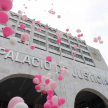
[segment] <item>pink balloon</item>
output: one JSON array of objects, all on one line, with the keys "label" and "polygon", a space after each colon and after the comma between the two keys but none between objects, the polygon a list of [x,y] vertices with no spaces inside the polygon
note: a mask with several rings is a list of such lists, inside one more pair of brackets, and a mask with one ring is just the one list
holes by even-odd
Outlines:
[{"label": "pink balloon", "polygon": [[74,55],[76,55],[76,52],[74,52]]},{"label": "pink balloon", "polygon": [[58,105],[63,105],[65,103],[65,99],[62,97],[58,99]]},{"label": "pink balloon", "polygon": [[35,49],[35,46],[31,45],[33,46],[29,47],[33,50]]},{"label": "pink balloon", "polygon": [[34,77],[34,78],[38,78],[38,74],[37,73]]},{"label": "pink balloon", "polygon": [[13,4],[11,0],[0,0],[0,9],[2,9],[4,11],[10,11],[12,7]]},{"label": "pink balloon", "polygon": [[21,10],[18,10],[18,13],[21,14],[22,13]]},{"label": "pink balloon", "polygon": [[59,32],[56,32],[56,36],[59,36]]},{"label": "pink balloon", "polygon": [[77,45],[72,46],[75,48],[73,49],[77,49]]},{"label": "pink balloon", "polygon": [[46,91],[44,90],[41,91],[43,92],[41,93],[46,94]]},{"label": "pink balloon", "polygon": [[78,33],[77,37],[81,37],[80,33],[79,35]]},{"label": "pink balloon", "polygon": [[103,44],[103,41],[99,41],[100,44]]},{"label": "pink balloon", "polygon": [[69,30],[70,29],[66,29],[67,33]]},{"label": "pink balloon", "polygon": [[15,30],[13,28],[12,30],[12,34],[15,34]]},{"label": "pink balloon", "polygon": [[22,20],[26,20],[27,18],[26,14],[25,16],[24,14],[22,17]]},{"label": "pink balloon", "polygon": [[44,104],[44,108],[51,108],[51,104],[47,102],[47,103]]},{"label": "pink balloon", "polygon": [[59,15],[56,17],[61,18],[61,16]]},{"label": "pink balloon", "polygon": [[53,81],[50,86],[52,87],[50,88],[54,90],[55,88],[56,90],[57,84],[57,83]]},{"label": "pink balloon", "polygon": [[39,28],[37,28],[37,31],[41,31],[41,29]]},{"label": "pink balloon", "polygon": [[52,96],[47,96],[47,100],[51,100],[52,98]]},{"label": "pink balloon", "polygon": [[22,102],[23,104],[24,102],[24,100],[20,97],[15,97],[11,99],[8,104],[8,108],[13,108],[15,104],[16,105],[18,103]]},{"label": "pink balloon", "polygon": [[52,61],[52,57],[51,56],[47,56],[46,59],[49,63],[50,62]]},{"label": "pink balloon", "polygon": [[8,14],[2,11],[0,11],[0,16],[3,16],[1,17],[0,18],[0,24],[8,22],[9,18]]},{"label": "pink balloon", "polygon": [[58,108],[58,105],[53,103],[52,107],[50,108]]},{"label": "pink balloon", "polygon": [[36,85],[35,88],[36,90],[40,90],[40,86],[38,85]]},{"label": "pink balloon", "polygon": [[30,37],[28,33],[25,33],[21,34],[21,40],[25,41],[29,40],[29,36]]},{"label": "pink balloon", "polygon": [[71,33],[68,33],[67,36],[71,36]]},{"label": "pink balloon", "polygon": [[99,39],[95,38],[93,40],[95,43],[99,41],[97,40]]},{"label": "pink balloon", "polygon": [[62,75],[59,75],[58,78],[60,81],[63,79]]},{"label": "pink balloon", "polygon": [[5,49],[5,52],[9,52],[9,49]]},{"label": "pink balloon", "polygon": [[26,27],[25,24],[20,24],[20,28],[23,29],[27,28]]},{"label": "pink balloon", "polygon": [[33,79],[33,83],[36,84],[35,79]]},{"label": "pink balloon", "polygon": [[48,96],[51,96],[49,97],[53,96],[54,93],[52,89],[49,89],[47,92]]},{"label": "pink balloon", "polygon": [[40,22],[41,21],[36,21],[36,24],[39,24]]},{"label": "pink balloon", "polygon": [[83,35],[84,34],[80,34],[81,38]]},{"label": "pink balloon", "polygon": [[49,79],[45,79],[46,86],[48,83],[49,85],[50,80]]},{"label": "pink balloon", "polygon": [[8,36],[12,35],[13,31],[13,29],[11,27],[7,26],[3,28],[3,33],[4,37],[8,37]]},{"label": "pink balloon", "polygon": [[46,101],[52,105],[53,104],[52,100],[48,100]]},{"label": "pink balloon", "polygon": [[99,35],[97,39],[100,40],[101,40],[101,37]]},{"label": "pink balloon", "polygon": [[79,29],[77,29],[76,32],[79,33],[82,31]]},{"label": "pink balloon", "polygon": [[62,39],[60,37],[58,40],[57,38],[57,43],[60,43]]},{"label": "pink balloon", "polygon": [[61,68],[60,70],[61,74],[65,74],[64,75],[68,72],[67,71],[65,68]]}]

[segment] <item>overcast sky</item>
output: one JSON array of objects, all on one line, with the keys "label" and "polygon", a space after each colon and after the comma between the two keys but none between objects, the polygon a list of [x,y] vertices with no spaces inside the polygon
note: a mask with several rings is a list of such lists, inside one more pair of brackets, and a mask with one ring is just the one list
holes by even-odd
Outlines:
[{"label": "overcast sky", "polygon": [[[25,13],[29,18],[41,21],[44,24],[48,24],[52,27],[62,31],[65,32],[68,27],[73,36],[77,36],[76,29],[81,29],[81,30],[84,35],[81,40],[85,40],[88,45],[93,47],[99,49],[103,57],[107,64],[108,66],[108,0],[35,0],[14,0],[13,4],[13,8],[12,11],[17,12],[20,10],[24,11]],[[104,44],[94,43],[92,38],[100,36],[101,36]],[[54,15],[52,15],[47,12],[52,9],[57,13]],[[61,18],[59,19],[58,20],[57,15],[61,15]],[[27,5],[27,9],[25,9],[23,5],[24,3],[26,7]],[[53,6],[52,4],[53,2]]]}]

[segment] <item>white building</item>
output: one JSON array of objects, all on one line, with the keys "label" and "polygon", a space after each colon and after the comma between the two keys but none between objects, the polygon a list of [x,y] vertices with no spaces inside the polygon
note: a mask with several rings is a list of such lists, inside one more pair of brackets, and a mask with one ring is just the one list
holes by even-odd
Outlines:
[{"label": "white building", "polygon": [[[3,35],[1,31],[0,34],[0,82],[1,80],[0,87],[0,107],[2,108],[6,108],[8,102],[12,97],[17,96],[21,96],[29,106],[29,108],[42,108],[42,107],[46,100],[46,95],[40,95],[42,94],[36,92],[34,88],[34,84],[32,82],[33,76],[36,74],[40,74],[45,75],[50,72],[54,75],[53,76],[52,79],[56,81],[57,81],[58,86],[55,92],[59,97],[63,97],[66,99],[66,103],[61,107],[66,108],[88,108],[86,107],[93,108],[108,108],[108,68],[105,62],[98,49],[93,48],[87,45],[86,42],[75,37],[72,36],[67,38],[66,33],[64,33],[61,43],[59,44],[56,43],[57,38],[55,35],[56,31],[60,31],[53,28],[46,29],[46,25],[42,24],[40,24],[37,26],[31,28],[31,22],[35,23],[36,21],[28,18],[28,19],[24,21],[19,18],[19,15],[13,12],[10,12],[10,19],[13,23],[12,28],[14,29],[16,33],[6,39]],[[69,71],[69,75],[64,77],[63,81],[59,81],[57,77],[59,73],[55,73],[60,71],[60,66],[58,65],[61,60],[64,64],[64,67],[68,69]],[[23,45],[25,44],[21,41],[21,34],[25,31],[21,29],[20,28],[20,24],[22,23],[26,25],[26,32],[30,34],[30,40],[29,40],[27,45]],[[57,65],[56,69],[51,68],[51,63],[50,63],[45,60],[47,55],[51,55],[53,59],[53,60]],[[11,46],[9,43],[9,38],[11,37],[16,37],[18,38],[18,42],[16,46]],[[43,27],[42,31],[40,32],[39,32],[35,29],[39,27]],[[24,60],[27,56],[30,61],[29,62],[29,63],[24,62]],[[74,51],[78,52],[77,53],[75,62],[74,59],[73,61],[74,56]],[[30,49],[31,44],[37,47],[33,50]],[[76,44],[78,47],[77,51],[72,46]],[[8,47],[9,51],[7,54],[4,50]],[[7,25],[3,24],[0,27],[4,28]],[[80,67],[84,67],[83,69]],[[72,58],[70,56],[71,54]]]}]

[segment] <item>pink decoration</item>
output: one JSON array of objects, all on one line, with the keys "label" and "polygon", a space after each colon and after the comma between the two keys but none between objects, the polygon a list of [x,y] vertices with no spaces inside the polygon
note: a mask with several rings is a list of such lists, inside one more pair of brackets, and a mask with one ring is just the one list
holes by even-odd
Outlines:
[{"label": "pink decoration", "polygon": [[51,108],[58,108],[58,105],[57,104],[53,104]]},{"label": "pink decoration", "polygon": [[48,96],[51,96],[49,97],[53,96],[54,93],[52,89],[49,89],[47,92]]},{"label": "pink decoration", "polygon": [[11,35],[12,35],[13,31],[11,27],[7,26],[3,28],[3,34],[6,38],[7,37]]},{"label": "pink decoration", "polygon": [[98,42],[97,38],[94,38],[93,40],[95,43]]},{"label": "pink decoration", "polygon": [[55,10],[54,12],[52,8],[49,12],[48,10],[49,13],[54,15],[56,13]]},{"label": "pink decoration", "polygon": [[53,104],[52,100],[48,100],[46,101],[52,105]]},{"label": "pink decoration", "polygon": [[47,102],[47,103],[44,104],[44,108],[51,108],[51,104]]},{"label": "pink decoration", "polygon": [[12,30],[12,34],[15,34],[15,30],[13,28]]},{"label": "pink decoration", "polygon": [[59,75],[58,78],[60,81],[63,79],[62,75]]},{"label": "pink decoration", "polygon": [[58,40],[57,38],[57,43],[60,43],[62,39],[60,37]]},{"label": "pink decoration", "polygon": [[47,56],[46,59],[49,63],[50,62],[52,61],[52,57],[51,56]]},{"label": "pink decoration", "polygon": [[46,86],[48,83],[49,85],[50,80],[49,79],[45,79]]},{"label": "pink decoration", "polygon": [[103,44],[103,41],[99,41],[100,44]]},{"label": "pink decoration", "polygon": [[10,11],[12,7],[12,5],[13,5],[11,0],[0,0],[0,9],[2,9],[4,11]]},{"label": "pink decoration", "polygon": [[33,83],[36,84],[35,79],[33,79]]},{"label": "pink decoration", "polygon": [[52,98],[52,96],[47,96],[47,100],[51,100]]},{"label": "pink decoration", "polygon": [[65,103],[65,99],[62,97],[58,99],[58,105],[63,105]]},{"label": "pink decoration", "polygon": [[67,33],[69,30],[70,29],[66,29]]},{"label": "pink decoration", "polygon": [[37,73],[34,77],[34,78],[38,78],[38,74]]},{"label": "pink decoration", "polygon": [[8,106],[7,108],[13,108],[15,104],[16,105],[18,103],[22,102],[23,104],[24,102],[24,100],[20,97],[15,97],[13,98],[9,101]]},{"label": "pink decoration", "polygon": [[77,49],[77,45],[72,46],[75,48],[73,49]]},{"label": "pink decoration", "polygon": [[0,11],[0,16],[3,16],[1,17],[0,18],[0,24],[8,22],[9,18],[8,14],[2,11]]},{"label": "pink decoration", "polygon": [[20,24],[20,28],[23,29],[27,28],[26,27],[25,24]]},{"label": "pink decoration", "polygon": [[27,9],[27,7],[24,8]]},{"label": "pink decoration", "polygon": [[68,33],[67,36],[71,36],[71,33]]},{"label": "pink decoration", "polygon": [[60,70],[61,74],[65,74],[64,75],[68,72],[67,71],[65,68],[61,68]]},{"label": "pink decoration", "polygon": [[56,32],[56,36],[59,36],[59,32]]},{"label": "pink decoration", "polygon": [[79,35],[78,33],[77,37],[81,37],[80,33]]},{"label": "pink decoration", "polygon": [[77,29],[76,32],[79,33],[82,31],[79,29]]},{"label": "pink decoration", "polygon": [[5,49],[5,52],[9,52],[9,49]]},{"label": "pink decoration", "polygon": [[40,86],[38,85],[36,85],[35,88],[36,90],[40,90]]},{"label": "pink decoration", "polygon": [[37,28],[37,31],[41,31],[41,29],[39,28]]},{"label": "pink decoration", "polygon": [[76,52],[74,52],[74,55],[76,55]]},{"label": "pink decoration", "polygon": [[29,47],[33,50],[35,49],[35,46],[31,45],[33,46]]},{"label": "pink decoration", "polygon": [[29,40],[29,36],[30,37],[28,33],[23,33],[22,35],[21,33],[21,38],[24,42],[25,41]]},{"label": "pink decoration", "polygon": [[41,91],[43,92],[41,93],[46,94],[46,91],[44,90]]},{"label": "pink decoration", "polygon": [[61,16],[59,15],[56,17],[61,18]]},{"label": "pink decoration", "polygon": [[83,37],[83,34],[80,34],[81,37]]},{"label": "pink decoration", "polygon": [[41,21],[36,21],[36,24],[39,24],[40,22]]},{"label": "pink decoration", "polygon": [[99,35],[97,39],[100,40],[101,40],[101,37]]},{"label": "pink decoration", "polygon": [[22,13],[20,9],[18,12],[20,15]]},{"label": "pink decoration", "polygon": [[26,20],[27,18],[26,14],[25,16],[24,14],[22,17],[22,20]]},{"label": "pink decoration", "polygon": [[27,45],[27,41],[25,41],[24,44]]},{"label": "pink decoration", "polygon": [[54,90],[55,88],[56,90],[57,84],[57,83],[53,81],[50,86],[52,87],[50,88]]},{"label": "pink decoration", "polygon": [[76,57],[74,57],[74,60],[76,60]]}]

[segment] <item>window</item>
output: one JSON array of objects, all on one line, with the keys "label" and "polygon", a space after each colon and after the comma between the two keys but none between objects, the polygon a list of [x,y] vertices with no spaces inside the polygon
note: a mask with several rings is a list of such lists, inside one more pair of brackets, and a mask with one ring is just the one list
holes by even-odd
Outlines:
[{"label": "window", "polygon": [[45,31],[41,30],[41,33],[45,34]]},{"label": "window", "polygon": [[16,20],[9,18],[12,22],[17,23],[17,20]]},{"label": "window", "polygon": [[18,15],[14,15],[15,18],[19,18],[19,16]]},{"label": "window", "polygon": [[71,55],[71,52],[63,49],[61,49],[62,51],[62,53],[69,55]]},{"label": "window", "polygon": [[87,50],[87,47],[85,47],[81,45],[80,46],[80,47],[86,50]]},{"label": "window", "polygon": [[78,40],[79,42],[80,43],[84,45],[86,45],[85,42],[80,42],[82,41]]},{"label": "window", "polygon": [[76,41],[77,41],[75,38],[69,37],[69,39]]},{"label": "window", "polygon": [[60,45],[66,48],[69,48],[69,45],[63,44],[65,43],[60,43]]},{"label": "window", "polygon": [[46,44],[43,42],[33,39],[33,43],[40,45],[45,47]]},{"label": "window", "polygon": [[13,30],[15,27],[15,25],[12,25]]},{"label": "window", "polygon": [[86,57],[83,58],[85,58],[85,62],[86,61],[93,63],[92,59],[90,59]]},{"label": "window", "polygon": [[80,53],[80,49],[75,49],[73,46],[72,49],[73,50]]},{"label": "window", "polygon": [[68,40],[63,38],[62,37],[62,41],[67,42],[68,44]]},{"label": "window", "polygon": [[49,33],[48,32],[49,36],[50,36],[57,39],[57,36],[53,34]]},{"label": "window", "polygon": [[83,59],[81,55],[80,55],[77,54],[73,56],[76,57],[80,59]]},{"label": "window", "polygon": [[52,30],[51,28],[48,28],[48,30],[54,33],[56,32],[56,30]]},{"label": "window", "polygon": [[27,20],[26,22],[31,24],[32,22],[33,21]]},{"label": "window", "polygon": [[25,24],[26,28],[31,28],[30,25]]},{"label": "window", "polygon": [[19,26],[17,29],[18,30],[22,32],[26,31],[25,30],[20,28]]},{"label": "window", "polygon": [[30,34],[30,31],[26,30],[25,32],[29,34]]},{"label": "window", "polygon": [[71,41],[70,40],[70,44],[74,45],[78,45],[77,46],[79,45],[75,43]]},{"label": "window", "polygon": [[49,44],[49,48],[55,50],[59,52],[59,48]]},{"label": "window", "polygon": [[55,40],[48,38],[48,41],[52,42],[50,43],[59,44],[55,41],[57,40]]},{"label": "window", "polygon": [[91,55],[87,52],[83,51],[82,50],[83,54],[90,56]]},{"label": "window", "polygon": [[20,38],[21,38],[21,34],[16,33],[15,36],[15,37]]},{"label": "window", "polygon": [[62,35],[67,38],[67,35],[65,34]]},{"label": "window", "polygon": [[39,35],[41,34],[34,33],[34,36],[39,38],[45,40],[45,36]]}]

